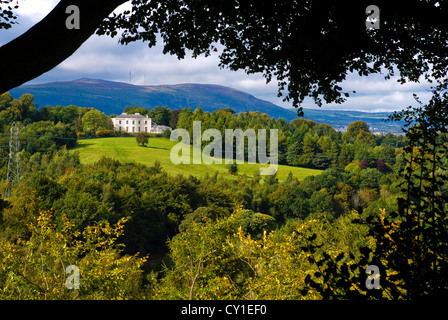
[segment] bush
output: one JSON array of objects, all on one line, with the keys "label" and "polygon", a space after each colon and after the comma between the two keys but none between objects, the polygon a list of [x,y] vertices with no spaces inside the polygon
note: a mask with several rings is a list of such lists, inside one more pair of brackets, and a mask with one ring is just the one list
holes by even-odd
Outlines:
[{"label": "bush", "polygon": [[128,132],[124,131],[114,131],[114,136],[119,137],[128,137],[131,135]]},{"label": "bush", "polygon": [[95,135],[98,137],[110,137],[114,136],[114,132],[113,130],[104,129],[96,131]]},{"label": "bush", "polygon": [[228,165],[228,170],[231,175],[237,175],[238,169],[238,167],[236,163],[233,163]]},{"label": "bush", "polygon": [[171,134],[171,130],[169,129],[167,129],[163,131],[162,136],[162,137],[166,138],[170,138]]},{"label": "bush", "polygon": [[78,140],[79,139],[84,139],[85,137],[84,133],[82,132],[76,132]]}]

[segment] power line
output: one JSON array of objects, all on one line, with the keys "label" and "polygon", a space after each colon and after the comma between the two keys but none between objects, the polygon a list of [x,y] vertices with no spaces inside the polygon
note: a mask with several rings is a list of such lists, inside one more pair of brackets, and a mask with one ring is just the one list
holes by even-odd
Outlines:
[{"label": "power line", "polygon": [[18,183],[20,179],[20,157],[19,150],[20,152],[19,131],[19,127],[14,121],[11,125],[11,133],[9,143],[9,153],[8,162],[7,181],[8,185],[5,191],[5,198],[9,198],[11,195],[11,188],[15,187]]}]

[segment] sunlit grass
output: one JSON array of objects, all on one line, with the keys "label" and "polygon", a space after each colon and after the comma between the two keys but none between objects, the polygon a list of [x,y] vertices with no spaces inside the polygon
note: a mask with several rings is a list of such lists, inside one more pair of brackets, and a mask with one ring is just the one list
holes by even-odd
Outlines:
[{"label": "sunlit grass", "polygon": [[[219,175],[233,179],[237,176],[230,175],[225,164],[218,164],[214,163],[210,165],[204,164],[182,164],[176,165],[171,162],[170,155],[171,148],[178,143],[165,138],[149,138],[149,142],[146,147],[138,146],[135,137],[114,137],[112,138],[103,138],[79,140],[78,146],[72,149],[78,151],[80,155],[80,159],[82,163],[89,164],[96,162],[103,156],[111,157],[122,162],[136,162],[151,166],[158,160],[165,171],[172,175],[182,174],[195,176],[199,178],[204,177],[207,173],[212,176],[217,170]],[[277,178],[281,181],[285,180],[290,172],[301,181],[307,176],[320,174],[323,171],[313,169],[294,167],[282,165],[278,165]],[[261,167],[267,167],[270,165],[254,164],[246,164],[238,164],[238,175],[246,175],[251,178]],[[193,152],[191,148],[190,153],[192,157]]]}]

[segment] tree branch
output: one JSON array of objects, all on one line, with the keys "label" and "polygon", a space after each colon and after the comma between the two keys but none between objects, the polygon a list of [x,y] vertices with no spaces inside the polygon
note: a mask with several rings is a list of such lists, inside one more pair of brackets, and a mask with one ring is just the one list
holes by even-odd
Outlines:
[{"label": "tree branch", "polygon": [[[129,0],[97,0],[93,1],[83,0],[61,0],[57,6],[43,19],[23,34],[0,48],[0,55],[1,67],[3,76],[0,79],[0,92],[2,93],[18,86],[52,69],[69,57],[94,33],[102,21],[115,9],[120,5]],[[70,5],[76,5],[80,11],[80,29],[67,29],[66,25],[66,21],[69,16],[66,12],[66,8]]]}]

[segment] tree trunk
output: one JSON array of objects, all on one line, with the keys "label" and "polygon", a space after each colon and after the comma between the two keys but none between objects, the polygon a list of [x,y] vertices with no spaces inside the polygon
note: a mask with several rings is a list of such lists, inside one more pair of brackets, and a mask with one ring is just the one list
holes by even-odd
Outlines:
[{"label": "tree trunk", "polygon": [[[2,75],[0,78],[0,93],[5,92],[39,76],[55,67],[73,54],[96,30],[102,21],[109,16],[110,13],[120,5],[129,0],[61,0],[57,6],[42,20],[22,35],[1,47],[0,48],[0,56]],[[71,15],[66,13],[66,8],[71,5],[76,5],[80,11],[80,29],[68,29],[66,26],[66,20]]]}]

